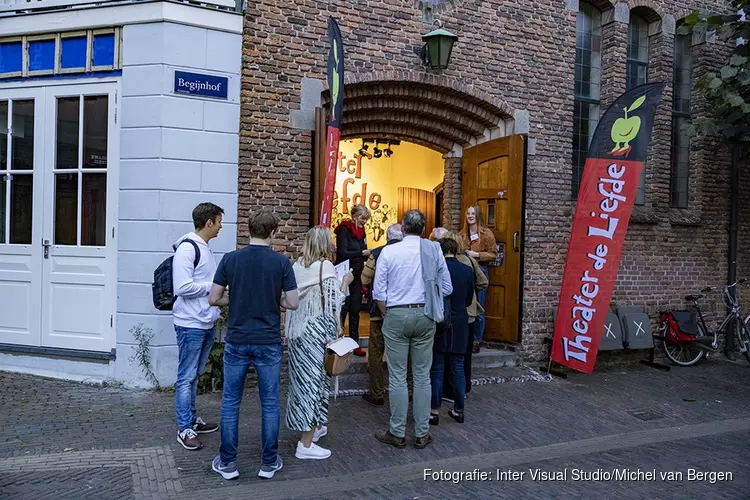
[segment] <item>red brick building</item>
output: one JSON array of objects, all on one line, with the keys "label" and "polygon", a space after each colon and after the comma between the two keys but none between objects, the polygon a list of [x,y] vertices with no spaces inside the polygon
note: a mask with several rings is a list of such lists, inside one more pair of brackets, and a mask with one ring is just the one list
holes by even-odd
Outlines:
[{"label": "red brick building", "polygon": [[[436,221],[449,228],[460,229],[463,207],[477,200],[468,162],[476,162],[494,144],[507,148],[495,179],[506,183],[510,197],[483,201],[486,216],[496,219],[496,233],[503,233],[507,268],[495,276],[496,291],[487,299],[514,319],[501,325],[508,330],[492,334],[489,320],[487,338],[512,342],[530,359],[544,356],[543,338],[552,332],[578,182],[591,133],[602,111],[627,88],[650,80],[667,82],[654,127],[652,145],[630,226],[612,303],[643,305],[654,320],[659,309],[683,304],[681,297],[706,285],[724,283],[728,270],[729,155],[725,147],[702,137],[688,142],[677,133],[680,123],[709,111],[690,83],[696,76],[725,62],[727,49],[709,36],[676,37],[675,26],[696,6],[727,13],[730,2],[718,0],[639,0],[621,1],[419,0],[295,1],[260,0],[248,3],[244,31],[239,176],[239,242],[247,240],[247,227],[241,222],[249,209],[262,206],[276,208],[287,221],[275,246],[293,255],[299,250],[304,233],[316,219],[320,172],[320,131],[325,127],[315,109],[326,106],[327,17],[334,16],[339,21],[345,46],[345,76],[342,138],[396,140],[424,146],[443,155],[444,181],[437,191],[441,200]],[[423,45],[421,36],[432,29],[434,19],[459,37],[446,70],[431,70],[415,52]],[[747,255],[750,236],[740,236],[740,257]],[[743,221],[750,215],[750,204],[743,200]],[[746,260],[740,260],[740,274],[750,271]]]}]

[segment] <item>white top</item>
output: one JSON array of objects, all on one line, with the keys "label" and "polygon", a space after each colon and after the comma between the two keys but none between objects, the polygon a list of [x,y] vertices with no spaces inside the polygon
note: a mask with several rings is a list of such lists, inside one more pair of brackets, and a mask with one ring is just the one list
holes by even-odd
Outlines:
[{"label": "white top", "polygon": [[[384,246],[377,260],[373,285],[373,299],[386,302],[386,308],[398,305],[419,304],[425,304],[425,292],[421,261],[420,242],[420,236],[407,235],[400,243]],[[444,295],[448,295],[453,291],[449,273],[445,272],[442,277],[441,286]]]},{"label": "white top", "polygon": [[192,232],[178,239],[175,244],[185,239],[190,239],[197,243],[200,250],[200,261],[194,270],[195,248],[187,242],[179,245],[173,259],[173,282],[174,294],[178,296],[173,306],[173,323],[177,326],[207,330],[212,329],[220,314],[219,308],[208,304],[208,296],[212,286],[217,266],[215,257],[208,244],[195,233]]}]

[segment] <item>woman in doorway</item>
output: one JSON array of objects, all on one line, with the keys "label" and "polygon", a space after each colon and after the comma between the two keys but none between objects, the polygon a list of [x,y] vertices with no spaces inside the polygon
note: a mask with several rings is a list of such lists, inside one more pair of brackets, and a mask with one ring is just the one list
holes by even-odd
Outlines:
[{"label": "woman in doorway", "polygon": [[342,283],[339,283],[332,261],[332,239],[328,228],[319,225],[307,232],[301,256],[293,266],[300,297],[299,309],[286,311],[286,337],[289,348],[288,353],[289,393],[286,416],[286,424],[291,430],[302,433],[297,445],[296,454],[297,459],[325,459],[331,455],[331,451],[314,444],[327,433],[328,408],[330,380],[324,370],[324,356],[326,344],[338,336],[341,306],[345,297],[344,292],[353,279],[351,272],[345,275]]},{"label": "woman in doorway", "polygon": [[459,262],[456,258],[458,244],[450,238],[444,238],[439,241],[454,290],[446,299],[445,320],[437,325],[433,347],[433,360],[430,373],[432,391],[430,425],[438,425],[440,409],[442,402],[444,373],[450,371],[455,395],[453,408],[448,415],[459,423],[464,423],[465,375],[463,364],[469,332],[468,327],[468,308],[474,299],[474,274],[471,268]]},{"label": "woman in doorway", "polygon": [[[361,275],[365,262],[371,253],[367,248],[365,225],[370,217],[370,212],[364,205],[358,204],[351,208],[351,220],[345,220],[338,225],[334,231],[336,235],[336,262],[340,263],[349,260],[349,266],[352,271],[354,279],[349,287],[349,295],[346,299],[344,307],[341,313],[341,323],[343,326],[348,312],[349,320],[349,336],[359,343],[359,315],[362,299],[362,288]],[[366,356],[366,352],[361,348],[354,349],[354,355],[362,357]]]},{"label": "woman in doorway", "polygon": [[[479,262],[482,271],[488,279],[489,273],[488,265],[497,258],[496,240],[492,232],[486,225],[483,220],[481,211],[478,205],[471,205],[466,212],[465,224],[461,232],[461,236],[467,249],[466,254]],[[473,346],[473,353],[478,353],[484,335],[485,323],[485,314],[484,310],[486,300],[487,290],[486,288],[478,293],[479,304],[483,310],[476,321]]]}]

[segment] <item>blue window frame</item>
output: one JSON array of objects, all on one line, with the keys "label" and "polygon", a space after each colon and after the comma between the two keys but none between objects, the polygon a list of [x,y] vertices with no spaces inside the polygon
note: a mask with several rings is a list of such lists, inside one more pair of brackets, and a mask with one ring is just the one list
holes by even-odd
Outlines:
[{"label": "blue window frame", "polygon": [[88,43],[87,36],[78,36],[76,37],[62,38],[61,47],[61,69],[69,69],[86,68],[87,47]]},{"label": "blue window frame", "polygon": [[19,40],[5,43],[0,43],[0,76],[4,73],[19,73],[23,71],[23,42]]},{"label": "blue window frame", "polygon": [[78,74],[99,73],[117,71],[121,69],[121,27],[113,27],[65,32],[54,32],[26,36],[0,37],[0,80],[49,76],[67,74]]},{"label": "blue window frame", "polygon": [[111,33],[103,34],[94,35],[93,44],[93,56],[92,67],[110,67],[114,65],[115,59],[115,36],[112,32]]},{"label": "blue window frame", "polygon": [[28,41],[28,52],[29,64],[28,66],[29,72],[54,72],[55,64],[56,39],[53,39]]}]

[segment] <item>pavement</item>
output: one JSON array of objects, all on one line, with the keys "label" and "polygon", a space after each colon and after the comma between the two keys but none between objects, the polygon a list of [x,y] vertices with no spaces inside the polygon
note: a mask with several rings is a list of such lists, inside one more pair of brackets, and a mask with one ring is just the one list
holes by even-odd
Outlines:
[{"label": "pavement", "polygon": [[[423,499],[432,498],[567,499],[749,499],[750,491],[750,363],[709,360],[691,368],[673,367],[668,373],[641,365],[599,369],[592,375],[573,374],[564,380],[538,381],[508,376],[497,379],[505,382],[475,386],[467,400],[465,425],[450,420],[445,406],[439,426],[430,428],[435,442],[422,451],[413,448],[413,425],[407,426],[408,447],[402,451],[379,443],[372,434],[387,427],[389,409],[367,406],[358,395],[331,400],[329,434],[318,443],[333,450],[330,459],[319,461],[299,461],[294,456],[297,437],[285,427],[282,408],[280,451],[285,466],[271,481],[257,478],[260,454],[260,414],[257,390],[246,389],[242,406],[237,481],[225,481],[210,470],[210,460],[218,452],[220,432],[202,436],[205,448],[190,453],[176,442],[173,393],[127,390],[0,372],[0,411],[4,424],[0,429],[0,499],[204,500],[209,499]],[[199,395],[198,410],[205,420],[219,421],[221,394]]]}]

